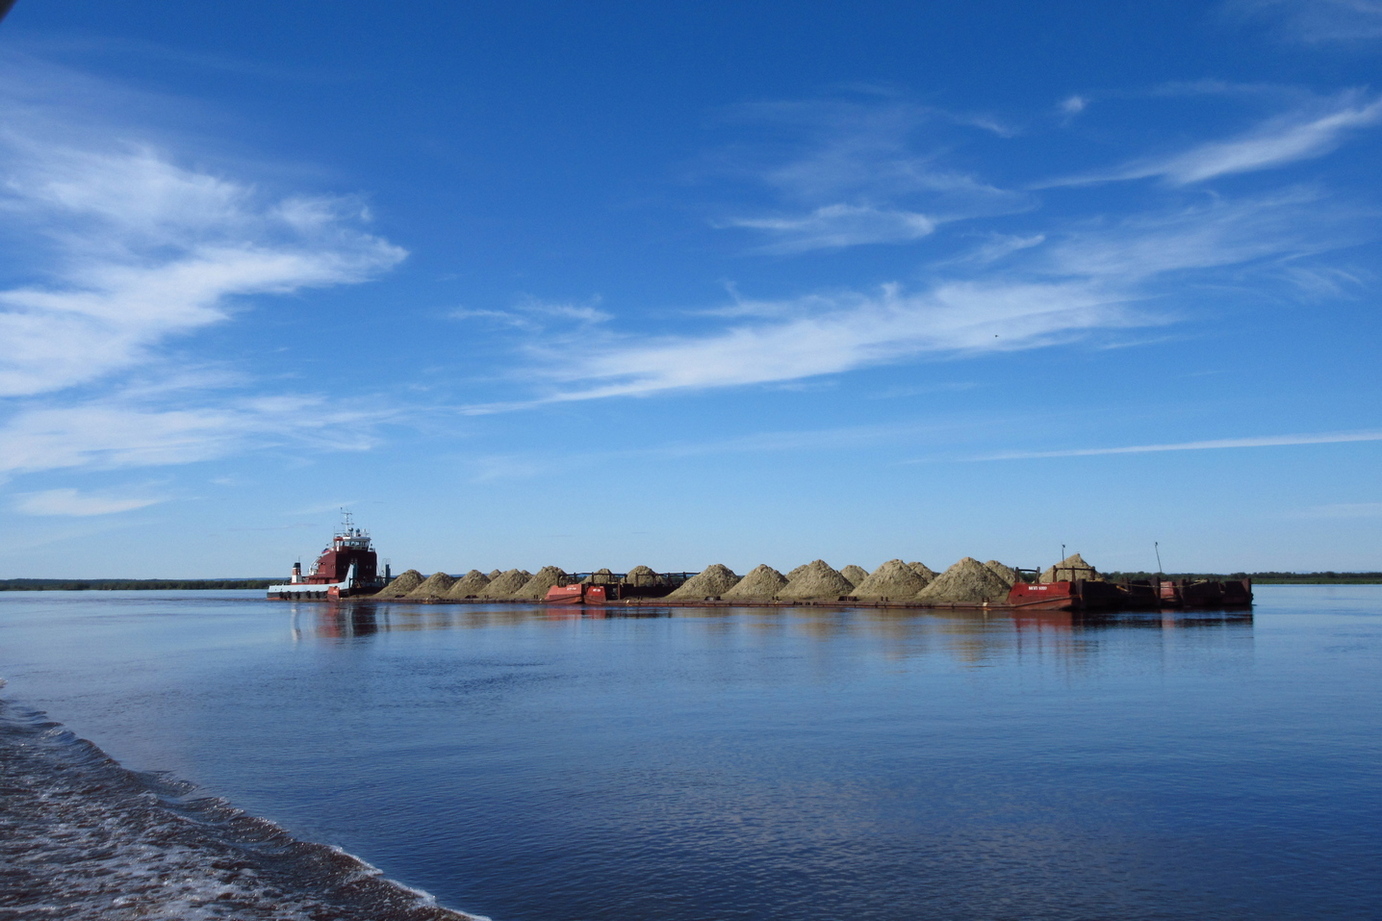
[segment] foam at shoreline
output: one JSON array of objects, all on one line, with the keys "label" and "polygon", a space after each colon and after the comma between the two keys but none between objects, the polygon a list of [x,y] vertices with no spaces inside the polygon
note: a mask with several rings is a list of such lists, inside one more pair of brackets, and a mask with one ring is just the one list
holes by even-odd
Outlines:
[{"label": "foam at shoreline", "polygon": [[195,786],[163,775],[132,772],[42,714],[0,701],[0,777],[4,777],[5,795],[0,804],[0,914],[67,921],[145,919],[272,921],[475,921],[478,917],[438,906],[429,895],[384,878],[376,868],[335,847],[299,841],[273,823],[249,815],[218,798],[203,796]]}]

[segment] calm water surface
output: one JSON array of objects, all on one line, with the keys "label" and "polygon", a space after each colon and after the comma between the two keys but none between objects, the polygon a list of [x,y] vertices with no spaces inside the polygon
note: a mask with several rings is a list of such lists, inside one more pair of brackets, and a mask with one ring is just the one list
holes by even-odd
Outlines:
[{"label": "calm water surface", "polygon": [[650,616],[578,616],[538,608],[265,603],[252,593],[0,593],[0,667],[7,699],[41,708],[134,769],[171,771],[306,838],[336,844],[449,905],[504,921],[772,919],[1382,919],[1382,587],[1262,587],[1253,615],[1151,616],[1106,623],[854,610],[665,610]]}]

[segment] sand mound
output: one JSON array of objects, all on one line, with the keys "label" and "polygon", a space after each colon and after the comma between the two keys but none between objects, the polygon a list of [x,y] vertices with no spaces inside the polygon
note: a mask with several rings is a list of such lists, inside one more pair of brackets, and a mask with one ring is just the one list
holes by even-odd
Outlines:
[{"label": "sand mound", "polygon": [[869,573],[861,567],[853,564],[841,568],[840,572],[853,586],[857,586],[866,579]]},{"label": "sand mound", "polygon": [[646,565],[639,565],[630,570],[625,576],[624,584],[635,587],[652,587],[666,585],[665,580],[656,572]]},{"label": "sand mound", "polygon": [[503,574],[503,571],[496,569],[487,574],[488,579],[492,581],[496,579]]},{"label": "sand mound", "polygon": [[888,600],[896,601],[913,599],[928,583],[908,565],[898,558],[884,563],[855,586],[851,594],[861,599]]},{"label": "sand mound", "polygon": [[566,574],[563,570],[555,566],[545,566],[532,576],[518,589],[514,591],[510,597],[514,599],[539,600],[545,597],[548,589],[558,584]]},{"label": "sand mound", "polygon": [[447,598],[461,599],[473,596],[478,596],[491,582],[490,578],[477,570],[473,569],[455,582],[447,593]]},{"label": "sand mound", "polygon": [[788,583],[788,580],[779,572],[763,563],[752,570],[721,597],[725,600],[773,600]]},{"label": "sand mound", "polygon": [[702,599],[722,596],[739,582],[740,578],[725,566],[717,563],[710,566],[684,583],[667,597],[674,599]]},{"label": "sand mound", "polygon": [[807,570],[810,564],[803,564],[789,571],[785,576],[789,583]]},{"label": "sand mound", "polygon": [[852,593],[853,585],[840,573],[821,560],[816,560],[809,564],[781,590],[778,597],[791,600],[824,599],[833,600]]},{"label": "sand mound", "polygon": [[490,583],[479,593],[482,598],[505,599],[512,597],[514,592],[523,586],[532,575],[526,571],[518,569],[511,569],[491,579]]},{"label": "sand mound", "polygon": [[936,578],[937,574],[922,562],[911,562],[906,564],[910,569],[922,579],[925,584],[928,584]]},{"label": "sand mound", "polygon": [[404,596],[424,582],[424,577],[420,572],[414,569],[409,569],[395,578],[374,597],[395,598]]},{"label": "sand mound", "polygon": [[1103,581],[1097,570],[1085,561],[1078,552],[1069,556],[1064,560],[1043,572],[1038,580],[1042,583],[1047,583],[1057,581],[1073,581],[1079,579],[1090,581]]},{"label": "sand mound", "polygon": [[986,566],[1006,582],[1010,587],[1020,580],[1019,575],[1016,570],[996,560],[990,560],[985,563]]},{"label": "sand mound", "polygon": [[593,572],[581,580],[582,584],[607,585],[615,584],[619,581],[614,578],[613,572],[607,568],[603,568]]},{"label": "sand mound", "polygon": [[412,599],[437,598],[444,596],[455,583],[455,578],[443,572],[438,572],[433,574],[405,596]]},{"label": "sand mound", "polygon": [[965,557],[953,565],[919,592],[915,600],[924,603],[959,603],[1000,602],[1006,600],[1010,587],[994,572],[982,563],[971,557]]}]

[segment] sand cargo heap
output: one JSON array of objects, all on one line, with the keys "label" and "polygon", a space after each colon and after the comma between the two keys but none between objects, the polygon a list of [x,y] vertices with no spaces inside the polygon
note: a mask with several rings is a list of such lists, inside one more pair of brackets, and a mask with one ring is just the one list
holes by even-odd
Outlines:
[{"label": "sand cargo heap", "polygon": [[545,566],[535,574],[518,569],[486,575],[474,569],[458,579],[442,572],[427,576],[410,569],[378,593],[378,597],[437,603],[503,601],[565,605],[765,606],[830,605],[919,608],[1039,610],[1151,610],[1185,607],[1246,607],[1252,603],[1251,580],[1186,582],[1159,578],[1137,582],[1109,582],[1077,553],[1044,570],[1013,568],[998,561],[964,557],[939,574],[923,563],[891,559],[869,572],[855,565],[836,570],[820,559],[783,573],[763,563],[741,577],[721,563],[712,564],[700,572],[657,572],[643,564],[623,573],[604,568],[589,572],[568,573],[556,566]]}]

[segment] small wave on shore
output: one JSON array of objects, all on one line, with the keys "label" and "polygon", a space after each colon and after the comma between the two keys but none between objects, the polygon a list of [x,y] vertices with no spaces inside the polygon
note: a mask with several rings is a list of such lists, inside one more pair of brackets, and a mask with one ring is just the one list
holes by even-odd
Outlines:
[{"label": "small wave on shore", "polygon": [[78,738],[42,714],[0,702],[0,917],[53,918],[65,921],[145,919],[287,921],[484,921],[437,905],[431,897],[384,878],[376,869],[337,848],[299,841],[271,822],[248,815],[220,799],[203,796],[194,786],[162,775],[129,772],[91,743]]}]

